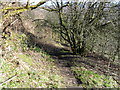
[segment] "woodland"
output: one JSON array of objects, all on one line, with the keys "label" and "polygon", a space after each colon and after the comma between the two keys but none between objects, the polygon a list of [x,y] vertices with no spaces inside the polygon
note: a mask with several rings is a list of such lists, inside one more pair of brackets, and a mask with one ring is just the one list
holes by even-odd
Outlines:
[{"label": "woodland", "polygon": [[91,1],[87,0],[83,1],[79,0],[41,0],[36,4],[32,3],[28,0],[24,2],[20,0],[16,1],[12,0],[8,1],[4,1],[0,0],[0,89],[9,88],[76,88],[93,89],[99,89],[103,88],[119,90],[120,88],[120,24],[120,2],[107,1],[95,0]]}]

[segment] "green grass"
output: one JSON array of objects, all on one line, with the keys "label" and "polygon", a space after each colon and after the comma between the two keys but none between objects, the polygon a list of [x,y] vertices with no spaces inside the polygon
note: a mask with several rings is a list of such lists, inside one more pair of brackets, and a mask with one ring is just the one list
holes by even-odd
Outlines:
[{"label": "green grass", "polygon": [[41,48],[37,47],[35,47],[31,49],[34,50],[36,52],[41,52],[42,51]]},{"label": "green grass", "polygon": [[79,80],[80,80],[83,87],[88,88],[106,88],[104,87],[111,88],[118,88],[118,85],[116,81],[115,82],[111,76],[100,75],[96,73],[95,73],[92,71],[85,69],[87,68],[81,67],[72,67],[72,71],[74,72],[76,76],[75,77]]},{"label": "green grass", "polygon": [[[15,87],[16,88],[30,88],[30,87],[34,88],[38,87],[43,88],[56,88],[60,87],[58,88],[65,86],[64,84],[63,77],[59,75],[57,70],[58,70],[57,67],[52,64],[51,62],[51,64],[45,60],[43,61],[47,63],[42,64],[44,63],[38,63],[38,68],[33,66],[37,65],[37,63],[32,62],[32,60],[31,56],[28,56],[24,54],[20,54],[17,59],[13,62],[5,61],[4,62],[1,69],[0,70],[5,75],[2,78],[1,82],[3,82],[9,78],[14,75],[16,74],[16,77],[10,81],[6,83],[3,83],[2,86],[2,87],[9,88],[7,87],[11,88]],[[20,65],[18,66],[16,66],[15,61],[19,61]],[[53,70],[53,72],[51,72],[51,68],[52,69],[55,68],[57,68]],[[27,64],[22,64],[21,62],[25,62]],[[24,67],[29,67],[29,69],[28,69]],[[29,65],[29,66],[26,65],[30,64]]]},{"label": "green grass", "polygon": [[[65,83],[64,78],[65,77],[61,76],[59,69],[54,63],[54,59],[52,59],[50,55],[42,50],[42,49],[36,46],[29,48],[27,46],[27,42],[26,42],[28,39],[26,35],[24,34],[19,35],[15,33],[12,33],[11,37],[8,38],[3,45],[4,48],[7,48],[8,46],[12,47],[11,51],[8,52],[4,54],[4,56],[1,60],[0,58],[0,63],[2,63],[2,67],[0,67],[0,71],[2,71],[3,75],[0,79],[0,82],[3,82],[11,77],[11,76],[15,75],[17,76],[8,82],[4,83],[0,87],[1,88],[5,87],[6,88],[14,88],[12,87],[19,88],[57,88],[66,87]],[[101,75],[97,74],[92,71],[85,69],[87,68],[81,67],[71,67],[72,71],[75,73],[75,77],[82,82],[82,86],[85,88],[91,88],[95,87],[97,88],[106,87],[111,88],[118,87],[117,83],[113,79],[113,78],[109,76]],[[31,51],[32,52],[31,56],[24,53],[28,50],[27,52]],[[68,51],[63,50],[62,52],[67,53]],[[18,66],[17,63],[17,62],[19,62]],[[35,54],[36,56],[33,55]]]},{"label": "green grass", "polygon": [[[3,45],[4,48],[7,48],[8,46],[12,47],[11,51],[6,51],[6,49],[4,55],[1,60],[0,58],[0,63],[2,63],[2,67],[0,67],[0,71],[1,71],[3,75],[0,78],[0,83],[3,82],[2,85],[1,84],[0,88],[14,88],[12,87],[19,88],[52,88],[65,87],[64,80],[62,76],[58,74],[60,73],[58,69],[53,62],[54,60],[48,54],[38,47],[34,46],[36,47],[32,48],[33,49],[27,47],[27,42],[26,42],[28,39],[26,35],[24,34],[19,35],[13,32],[12,31],[12,36],[5,40],[5,41]],[[15,75],[16,75],[13,79],[7,82],[4,82],[6,80]],[[26,50],[28,50],[27,52],[31,51],[33,54],[29,55],[25,54]],[[39,55],[37,57],[35,56],[34,55],[34,54]],[[45,56],[43,57],[38,57],[40,56]],[[18,63],[20,64],[17,64]]]},{"label": "green grass", "polygon": [[29,56],[24,54],[21,54],[17,55],[19,59],[29,64],[30,65],[32,65],[33,61],[33,59]]}]

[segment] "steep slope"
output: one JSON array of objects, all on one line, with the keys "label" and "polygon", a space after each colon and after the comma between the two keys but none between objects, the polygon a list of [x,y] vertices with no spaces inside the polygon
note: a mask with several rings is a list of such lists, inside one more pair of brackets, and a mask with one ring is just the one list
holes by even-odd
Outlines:
[{"label": "steep slope", "polygon": [[55,61],[50,56],[39,48],[35,46],[30,48],[27,47],[24,41],[25,41],[28,39],[26,35],[24,34],[17,34],[13,32],[11,33],[11,37],[8,38],[10,39],[4,40],[4,45],[3,43],[2,47],[4,51],[2,59],[2,62],[0,70],[1,71],[0,74],[1,80],[0,84],[2,88],[5,87],[9,87],[24,88],[28,87],[28,88],[32,87],[30,88],[52,88],[65,87],[74,86],[74,84],[68,83],[68,79],[67,75],[61,73],[61,71],[53,62]]},{"label": "steep slope", "polygon": [[[43,32],[40,34],[36,31],[40,31],[35,28],[36,24],[29,18],[25,19],[26,18],[25,15],[27,14],[21,14],[24,16],[16,15],[15,17],[11,17],[11,19],[8,19],[4,22],[7,28],[6,29],[6,34],[3,35],[1,49],[2,47],[2,54],[0,70],[0,87],[2,88],[6,87],[5,88],[9,87],[9,88],[13,87],[20,88],[27,88],[25,87],[31,88],[29,87],[35,88],[39,87],[40,88],[49,88],[68,87],[77,86],[77,82],[74,76],[70,73],[69,69],[66,69],[66,73],[68,70],[69,74],[69,75],[65,73],[62,73],[63,69],[62,71],[63,68],[59,68],[54,62],[55,60],[51,58],[51,56],[43,50],[46,41],[55,45],[54,41],[49,40],[52,38],[52,37],[48,39],[48,38],[42,40],[42,39],[46,33],[45,33],[47,29],[48,34],[49,29],[44,27],[42,28]],[[41,44],[41,48],[37,46]],[[60,46],[58,45],[56,44],[56,46]],[[49,47],[48,48],[50,51]]]},{"label": "steep slope", "polygon": [[[27,17],[23,17],[24,15],[22,17],[22,19],[19,15],[19,17],[15,23],[8,29],[10,33],[10,35],[5,34],[6,39],[3,39],[3,43],[1,47],[3,51],[1,62],[0,73],[0,84],[1,88],[5,87],[9,87],[26,88],[26,87],[31,88],[38,88],[36,87],[42,88],[46,88],[77,87],[91,88],[96,87],[108,87],[113,88],[113,87],[117,88],[119,87],[116,80],[113,79],[113,76],[117,76],[117,80],[119,77],[119,66],[118,66],[114,64],[107,70],[108,61],[103,60],[98,58],[99,56],[94,57],[94,55],[89,55],[85,57],[78,56],[76,55],[72,55],[69,51],[69,47],[66,47],[55,41],[52,36],[56,35],[52,32],[51,28],[45,27],[41,27],[40,23],[38,23],[39,27],[37,29],[36,27],[36,23],[34,23],[32,19],[28,18],[29,19],[24,19]],[[107,76],[108,71],[113,75],[108,75]],[[116,70],[116,72],[115,73],[112,71]]]}]

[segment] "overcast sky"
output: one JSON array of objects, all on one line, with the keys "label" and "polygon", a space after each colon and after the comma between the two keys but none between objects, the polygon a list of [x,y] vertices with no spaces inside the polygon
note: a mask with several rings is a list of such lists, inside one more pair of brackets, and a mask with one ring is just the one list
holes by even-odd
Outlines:
[{"label": "overcast sky", "polygon": [[[40,1],[43,1],[41,0],[30,0],[30,3],[36,4],[37,3]],[[119,2],[120,0],[98,0],[99,1],[110,1],[115,2]],[[18,0],[0,0],[0,1],[4,2],[9,1],[20,1]],[[22,2],[27,2],[27,0],[19,0]],[[82,1],[80,2],[87,1],[85,0],[75,0],[78,1]],[[74,1],[72,0],[63,0],[64,2],[67,1]],[[88,1],[97,1],[97,0],[86,0]],[[50,2],[46,3],[49,4],[50,4]],[[53,1],[54,1],[55,0],[53,0]],[[58,1],[59,1],[60,0],[58,0]]]},{"label": "overcast sky", "polygon": [[[30,0],[30,2],[35,4],[42,0]],[[100,1],[113,1],[113,2],[119,2],[119,0],[100,0]],[[27,2],[27,0],[20,0],[25,2]],[[72,0],[63,0],[63,1],[72,1]],[[76,1],[85,1],[85,0],[76,0]],[[94,0],[87,0],[87,1],[94,1]],[[50,4],[50,2],[48,2],[47,4]],[[96,0],[95,1],[96,1]],[[98,0],[99,1],[99,0]]]}]

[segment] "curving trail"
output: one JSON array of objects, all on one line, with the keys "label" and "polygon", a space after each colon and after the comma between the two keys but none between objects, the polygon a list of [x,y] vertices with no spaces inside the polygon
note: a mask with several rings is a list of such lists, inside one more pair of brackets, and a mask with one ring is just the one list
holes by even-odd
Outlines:
[{"label": "curving trail", "polygon": [[[35,44],[36,46],[40,48],[44,51],[48,53],[55,61],[56,66],[58,66],[60,71],[61,71],[62,76],[66,77],[66,83],[67,87],[81,87],[79,82],[75,77],[71,70],[71,67],[78,66],[83,66],[87,68],[88,70],[92,70],[96,72],[97,73],[107,75],[113,76],[115,80],[117,80],[118,83],[120,83],[120,66],[119,64],[115,64],[111,63],[109,69],[108,68],[109,60],[105,58],[104,57],[94,53],[90,53],[84,57],[82,57],[79,55],[71,55],[73,54],[69,52],[69,47],[63,45],[55,41],[52,36],[52,30],[49,28],[43,27],[43,30],[39,31],[39,33],[37,32],[31,32],[34,30],[30,30],[29,26],[28,26],[24,24],[26,21],[23,20],[23,24],[27,29],[23,29],[25,30],[23,32],[27,34],[30,38],[31,43]],[[32,22],[33,21],[30,21],[26,23],[29,25],[29,24],[33,25],[32,27],[34,27],[34,25]],[[41,33],[41,36],[38,35]]]}]

